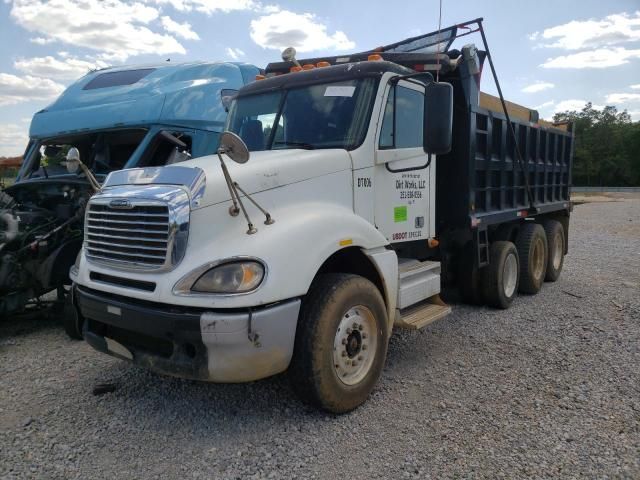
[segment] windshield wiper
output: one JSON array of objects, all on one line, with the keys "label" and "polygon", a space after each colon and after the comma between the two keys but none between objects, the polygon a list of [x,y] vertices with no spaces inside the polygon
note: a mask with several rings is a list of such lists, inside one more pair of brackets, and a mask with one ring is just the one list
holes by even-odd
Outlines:
[{"label": "windshield wiper", "polygon": [[309,150],[311,150],[315,149],[315,146],[311,144],[303,142],[287,141],[274,141],[273,144],[276,145],[294,146]]}]

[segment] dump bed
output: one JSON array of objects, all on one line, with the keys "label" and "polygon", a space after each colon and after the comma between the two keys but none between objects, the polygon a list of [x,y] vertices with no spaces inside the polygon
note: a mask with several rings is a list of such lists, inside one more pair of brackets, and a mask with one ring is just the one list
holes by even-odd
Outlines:
[{"label": "dump bed", "polygon": [[[440,228],[490,225],[512,220],[525,216],[570,208],[571,169],[573,150],[573,134],[570,129],[550,128],[516,118],[511,119],[524,164],[519,163],[514,143],[504,113],[493,111],[472,103],[466,105],[465,96],[462,92],[456,98],[454,117],[454,144],[451,153],[437,158],[437,206],[436,217]],[[534,209],[530,201],[525,180],[526,171]]]}]

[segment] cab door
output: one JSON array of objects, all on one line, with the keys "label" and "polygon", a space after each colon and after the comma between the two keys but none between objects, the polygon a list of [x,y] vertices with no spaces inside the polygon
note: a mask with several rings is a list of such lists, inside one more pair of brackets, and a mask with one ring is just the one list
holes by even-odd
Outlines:
[{"label": "cab door", "polygon": [[423,150],[424,96],[424,85],[402,80],[388,87],[377,139],[375,157],[375,221],[378,228],[391,243],[428,239],[435,233],[435,219],[430,210],[434,204],[435,164]]}]

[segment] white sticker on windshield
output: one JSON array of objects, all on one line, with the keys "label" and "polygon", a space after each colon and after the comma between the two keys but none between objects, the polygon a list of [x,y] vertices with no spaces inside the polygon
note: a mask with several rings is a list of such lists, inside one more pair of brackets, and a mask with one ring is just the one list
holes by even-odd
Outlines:
[{"label": "white sticker on windshield", "polygon": [[355,86],[328,86],[325,91],[324,96],[329,97],[352,97],[355,91]]}]

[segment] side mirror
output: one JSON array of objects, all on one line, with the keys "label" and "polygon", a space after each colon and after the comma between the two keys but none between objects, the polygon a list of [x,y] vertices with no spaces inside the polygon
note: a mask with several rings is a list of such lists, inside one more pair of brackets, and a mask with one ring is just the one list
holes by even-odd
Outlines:
[{"label": "side mirror", "polygon": [[73,147],[68,150],[66,157],[66,166],[67,170],[70,174],[77,173],[80,167],[80,155],[79,150],[75,147]]},{"label": "side mirror", "polygon": [[451,84],[447,83],[437,83],[433,82],[428,84],[425,90],[423,148],[426,153],[439,155],[449,153],[452,147],[453,102],[453,88]]},{"label": "side mirror", "polygon": [[236,134],[229,131],[226,131],[221,134],[218,150],[218,154],[225,154],[230,158],[237,163],[242,164],[246,163],[249,159],[249,151],[243,140]]}]

